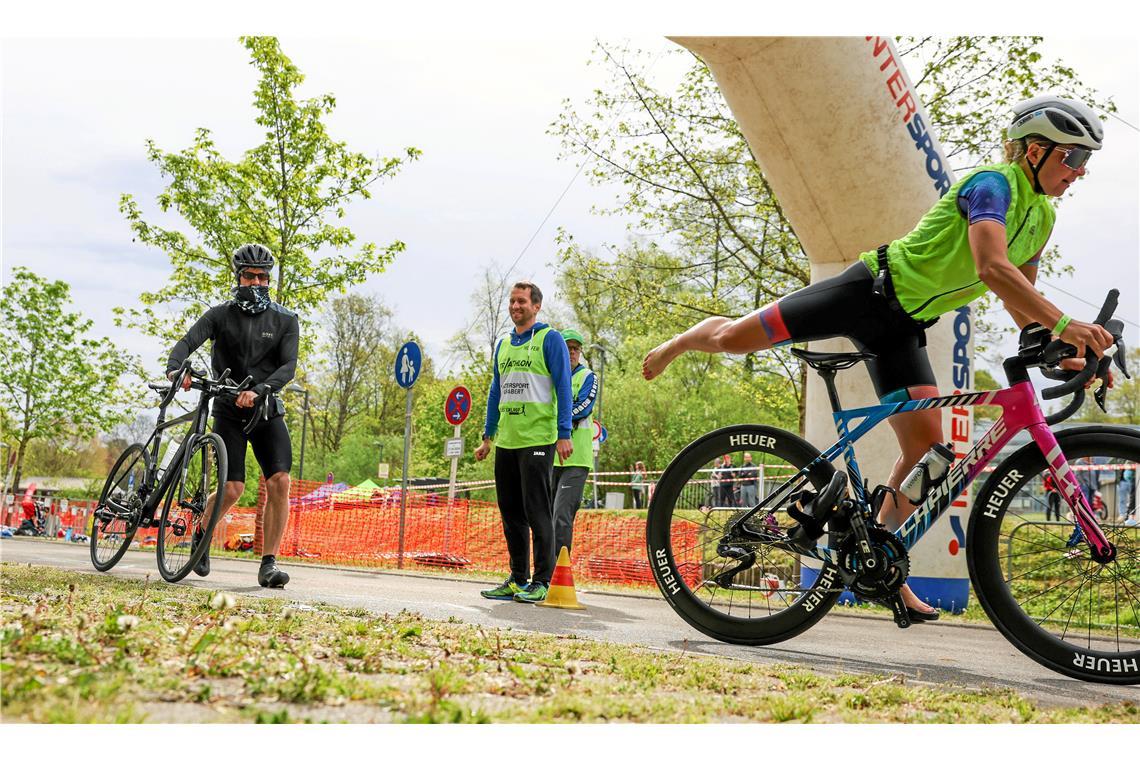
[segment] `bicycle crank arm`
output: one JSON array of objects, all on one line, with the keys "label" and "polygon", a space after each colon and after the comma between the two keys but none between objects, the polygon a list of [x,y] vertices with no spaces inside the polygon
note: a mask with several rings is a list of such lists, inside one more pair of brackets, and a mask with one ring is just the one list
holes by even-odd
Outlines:
[{"label": "bicycle crank arm", "polygon": [[908,611],[903,601],[901,593],[897,593],[882,602],[892,611],[895,624],[900,628],[904,629],[910,627],[911,623]]},{"label": "bicycle crank arm", "polygon": [[856,539],[856,549],[859,555],[863,567],[868,570],[873,570],[877,569],[878,561],[872,548],[866,524],[861,515],[857,514],[852,517],[850,524]]}]

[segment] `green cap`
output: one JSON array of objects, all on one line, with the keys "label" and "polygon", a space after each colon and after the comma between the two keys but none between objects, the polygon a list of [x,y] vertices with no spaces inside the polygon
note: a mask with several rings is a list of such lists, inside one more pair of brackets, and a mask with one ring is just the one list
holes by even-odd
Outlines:
[{"label": "green cap", "polygon": [[560,331],[565,341],[569,342],[572,340],[578,342],[580,346],[585,346],[585,341],[582,335],[574,329],[566,329]]}]

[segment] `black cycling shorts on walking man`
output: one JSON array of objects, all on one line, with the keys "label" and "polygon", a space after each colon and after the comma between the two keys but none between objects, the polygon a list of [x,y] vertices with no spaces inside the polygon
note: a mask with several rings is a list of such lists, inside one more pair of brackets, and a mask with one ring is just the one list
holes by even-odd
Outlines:
[{"label": "black cycling shorts on walking man", "polygon": [[[291,442],[284,419],[284,405],[278,394],[294,377],[298,357],[299,325],[297,314],[271,300],[269,284],[275,261],[268,247],[256,243],[243,245],[235,251],[232,258],[236,281],[231,300],[207,310],[173,348],[168,358],[167,377],[172,377],[187,357],[208,340],[212,340],[211,365],[215,378],[229,368],[232,377],[253,377],[253,385],[235,398],[219,397],[213,401],[214,430],[225,442],[228,459],[228,473],[222,518],[244,492],[246,443],[252,444],[254,455],[266,480],[267,496],[264,523],[264,551],[257,581],[264,587],[282,588],[290,577],[276,566],[276,557],[288,517],[288,501],[292,460]],[[210,573],[208,552],[193,570],[202,577]],[[247,435],[245,429],[255,415],[261,418]],[[189,389],[190,379],[187,375],[182,388]]]}]

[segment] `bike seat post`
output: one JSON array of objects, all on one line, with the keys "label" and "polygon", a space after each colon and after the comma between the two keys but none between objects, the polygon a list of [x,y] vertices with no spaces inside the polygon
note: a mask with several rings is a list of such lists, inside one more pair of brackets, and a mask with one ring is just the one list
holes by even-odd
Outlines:
[{"label": "bike seat post", "polygon": [[819,369],[818,372],[825,384],[833,413],[839,413],[842,409],[840,401],[835,384],[836,369]]}]

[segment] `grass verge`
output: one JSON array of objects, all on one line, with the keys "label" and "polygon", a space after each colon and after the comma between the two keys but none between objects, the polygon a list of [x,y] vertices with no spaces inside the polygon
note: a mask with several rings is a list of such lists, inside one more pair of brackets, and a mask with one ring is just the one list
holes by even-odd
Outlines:
[{"label": "grass verge", "polygon": [[191,588],[5,563],[1,565],[2,707],[4,721],[67,722],[977,722],[982,723],[1139,722],[1140,706],[1128,703],[1067,709],[1041,708],[1008,690],[974,692],[914,685],[899,679],[863,675],[833,676],[790,667],[760,666],[732,660],[476,626],[455,622],[434,622],[410,613],[388,616],[327,606],[291,606],[282,600],[236,597]]}]

